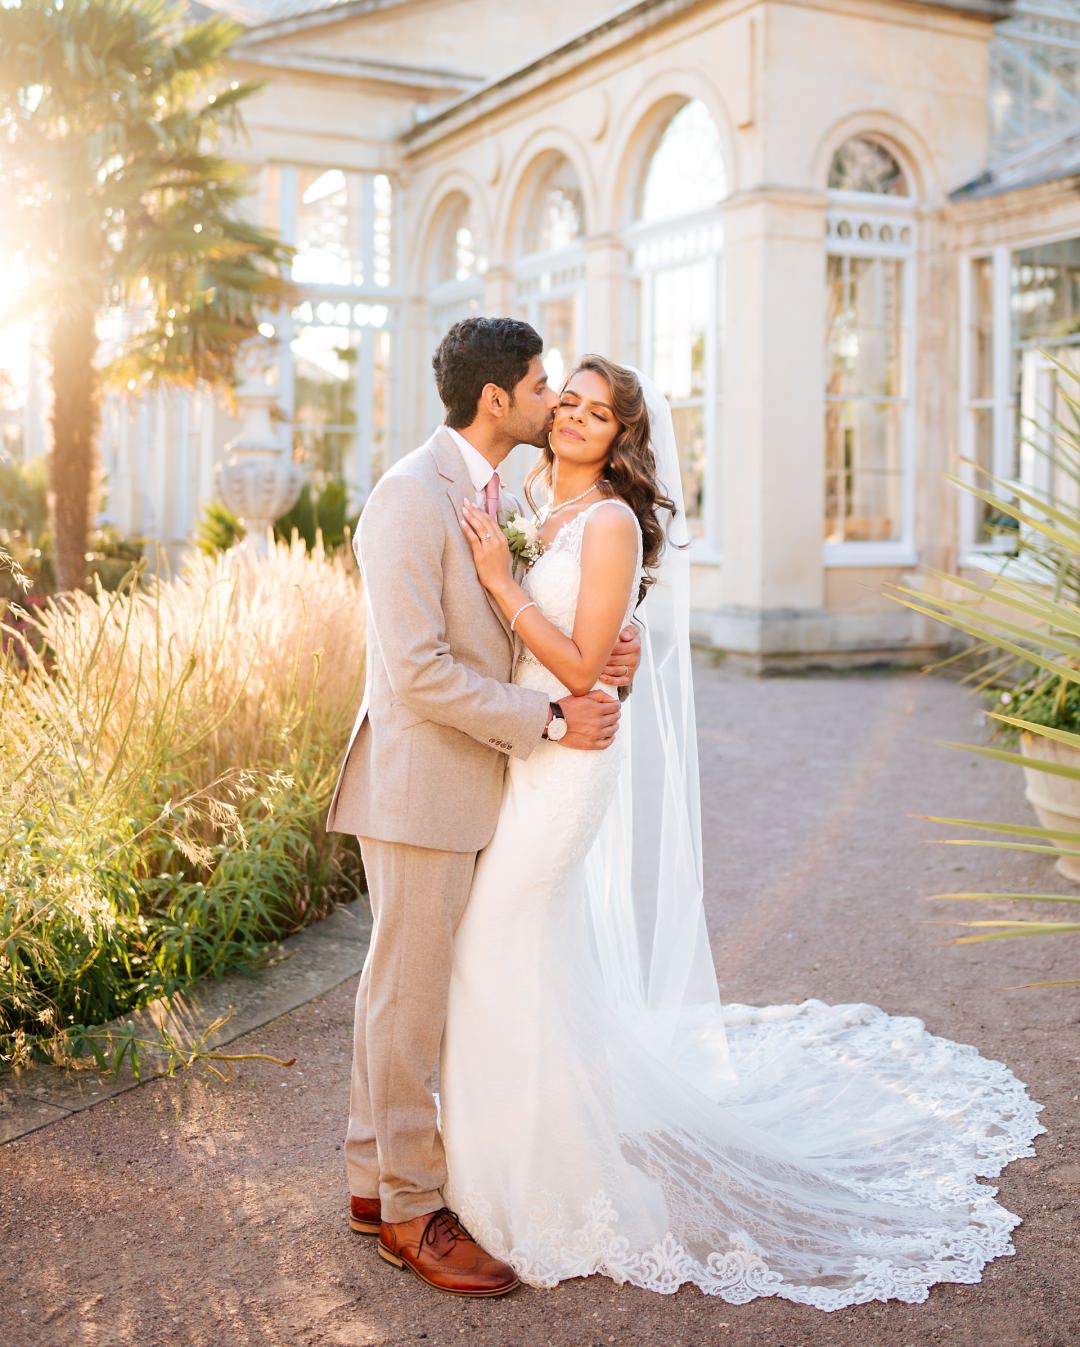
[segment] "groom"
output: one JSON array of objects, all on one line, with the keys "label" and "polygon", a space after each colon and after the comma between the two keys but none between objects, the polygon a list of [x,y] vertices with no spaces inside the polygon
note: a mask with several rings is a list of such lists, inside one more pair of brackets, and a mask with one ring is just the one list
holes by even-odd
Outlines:
[{"label": "groom", "polygon": [[[541,363],[542,339],[527,323],[476,317],[455,324],[442,341],[432,361],[447,420],[430,439],[383,474],[362,512],[356,540],[367,604],[366,688],[328,815],[326,828],[359,836],[375,924],[356,1000],[349,1125],[345,1144],[353,1230],[379,1235],[379,1254],[442,1291],[474,1296],[500,1295],[518,1284],[512,1268],[482,1250],[444,1204],[445,1161],[431,1084],[446,1018],[454,933],[468,899],[476,857],[495,831],[508,757],[527,758],[543,737],[570,749],[601,750],[610,745],[619,724],[619,702],[599,691],[550,703],[544,693],[511,683],[515,639],[494,601],[479,583],[459,518],[465,497],[494,516],[518,505],[501,487],[498,467],[516,445],[545,445],[557,400]],[[629,685],[640,658],[640,640],[631,627],[621,633],[602,678],[614,687]]]}]

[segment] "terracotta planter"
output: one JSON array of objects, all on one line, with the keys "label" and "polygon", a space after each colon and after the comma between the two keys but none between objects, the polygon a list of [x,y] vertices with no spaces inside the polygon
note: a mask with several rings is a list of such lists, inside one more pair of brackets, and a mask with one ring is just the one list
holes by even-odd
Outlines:
[{"label": "terracotta planter", "polygon": [[[1080,779],[1074,780],[1025,767],[1026,788],[1025,793],[1043,827],[1080,832]],[[1080,770],[1080,750],[1040,736],[1023,732],[1019,746],[1023,755],[1069,766]],[[1080,882],[1080,857],[1067,856],[1058,858],[1056,865],[1058,872],[1072,881]]]}]

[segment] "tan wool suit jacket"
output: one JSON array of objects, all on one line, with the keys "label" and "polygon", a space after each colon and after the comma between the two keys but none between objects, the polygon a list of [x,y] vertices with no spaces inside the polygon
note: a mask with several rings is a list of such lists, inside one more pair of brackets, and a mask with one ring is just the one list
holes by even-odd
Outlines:
[{"label": "tan wool suit jacket", "polygon": [[494,833],[508,756],[527,758],[540,741],[548,716],[548,698],[541,692],[510,684],[515,644],[507,623],[477,578],[470,548],[459,523],[462,500],[475,495],[463,458],[448,432],[441,427],[427,443],[398,462],[378,481],[362,512],[354,545],[362,572],[367,606],[365,690],[329,810],[326,830],[441,850],[466,852],[482,850]]}]

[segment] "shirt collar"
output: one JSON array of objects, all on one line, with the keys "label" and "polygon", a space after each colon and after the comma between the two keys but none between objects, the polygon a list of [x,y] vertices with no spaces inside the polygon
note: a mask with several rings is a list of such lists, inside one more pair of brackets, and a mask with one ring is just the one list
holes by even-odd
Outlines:
[{"label": "shirt collar", "polygon": [[444,427],[449,432],[462,455],[472,484],[477,493],[484,491],[495,469],[479,450],[469,442],[454,428],[448,426]]}]

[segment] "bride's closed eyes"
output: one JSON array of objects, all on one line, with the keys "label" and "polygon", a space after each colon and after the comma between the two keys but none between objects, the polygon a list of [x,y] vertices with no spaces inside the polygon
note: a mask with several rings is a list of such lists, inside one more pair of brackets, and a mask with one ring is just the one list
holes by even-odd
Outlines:
[{"label": "bride's closed eyes", "polygon": [[[565,396],[560,400],[559,407],[574,408],[581,406],[580,401]],[[596,419],[603,424],[607,424],[610,418],[595,406],[591,410]]]}]

